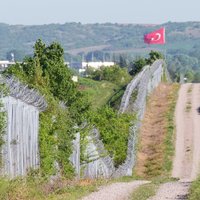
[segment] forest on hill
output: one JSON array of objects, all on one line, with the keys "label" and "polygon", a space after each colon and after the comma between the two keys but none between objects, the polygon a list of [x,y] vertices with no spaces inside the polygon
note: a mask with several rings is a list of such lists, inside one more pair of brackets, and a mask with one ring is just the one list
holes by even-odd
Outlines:
[{"label": "forest on hill", "polygon": [[[16,61],[22,61],[25,56],[33,55],[33,47],[36,40],[41,39],[47,44],[49,44],[55,41],[61,44],[64,49],[64,55],[65,61],[81,61],[83,58],[87,60],[119,60],[119,55],[123,55],[128,62],[132,60],[135,57],[145,56],[152,50],[157,50],[163,52],[167,58],[168,64],[168,68],[173,78],[178,81],[181,72],[188,78],[189,81],[199,82],[200,78],[199,68],[200,62],[200,22],[184,22],[180,23],[170,22],[164,24],[158,25],[128,24],[109,23],[99,24],[83,24],[74,22],[72,23],[59,24],[37,25],[32,26],[0,24],[0,59],[9,59],[11,54],[14,53]],[[148,46],[143,41],[143,35],[162,26],[166,28],[166,45],[154,45]]]}]

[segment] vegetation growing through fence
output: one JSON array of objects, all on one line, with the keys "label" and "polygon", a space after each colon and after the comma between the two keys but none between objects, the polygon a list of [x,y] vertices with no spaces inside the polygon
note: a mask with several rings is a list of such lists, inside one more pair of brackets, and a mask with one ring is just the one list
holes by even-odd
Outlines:
[{"label": "vegetation growing through fence", "polygon": [[[89,105],[82,94],[77,90],[77,86],[71,79],[71,73],[64,63],[63,50],[58,43],[53,43],[47,47],[41,40],[38,40],[34,47],[34,56],[32,57],[26,58],[22,64],[17,64],[9,68],[4,74],[7,75],[14,75],[21,81],[38,90],[45,95],[45,98],[48,104],[48,107],[46,111],[40,114],[40,133],[39,135],[40,151],[41,171],[43,175],[51,175],[56,173],[56,167],[55,162],[58,163],[60,171],[63,176],[69,176],[73,175],[73,168],[69,160],[69,157],[73,151],[71,149],[72,145],[71,141],[73,140],[75,131],[73,127],[77,124],[80,124],[84,118],[83,116],[86,112]],[[59,103],[63,101],[62,105]]]},{"label": "vegetation growing through fence", "polygon": [[[45,98],[48,104],[48,109],[40,114],[40,132],[39,136],[40,148],[40,154],[41,172],[44,176],[55,174],[58,169],[64,177],[73,175],[73,168],[69,160],[69,157],[72,152],[71,148],[75,133],[74,127],[77,125],[81,125],[84,120],[88,121],[91,125],[95,125],[99,130],[103,141],[107,150],[114,159],[116,167],[124,161],[126,156],[129,128],[132,118],[131,116],[125,115],[117,115],[117,112],[108,107],[103,108],[96,111],[90,110],[90,106],[86,97],[80,87],[71,80],[71,71],[65,66],[63,56],[63,50],[58,43],[53,43],[47,46],[39,39],[34,46],[34,56],[26,58],[22,64],[17,64],[7,69],[4,73],[4,75],[14,75],[22,82],[29,85],[29,87],[35,88],[45,95]],[[117,85],[117,88],[124,86],[130,79],[128,72],[116,66],[112,69],[103,69],[104,78]],[[86,133],[80,135],[83,141]],[[57,162],[59,167],[55,167]],[[63,105],[59,105],[61,101]]]},{"label": "vegetation growing through fence", "polygon": [[118,114],[114,109],[107,106],[103,107],[103,108],[99,109],[94,113],[90,115],[90,123],[94,124],[98,129],[100,132],[100,134],[106,149],[107,149],[111,157],[113,157],[115,166],[118,166],[123,163],[126,158],[127,150],[128,139],[129,133],[129,129],[134,119],[134,115],[124,114]]},{"label": "vegetation growing through fence", "polygon": [[[6,86],[4,84],[0,84],[0,148],[1,150],[2,146],[4,143],[3,137],[5,132],[6,124],[6,115],[3,108],[3,104],[1,100],[1,98],[5,96],[7,92]],[[2,163],[2,156],[0,152],[0,167]]]},{"label": "vegetation growing through fence", "polygon": [[[74,139],[75,131],[74,127],[78,125],[79,126],[86,121],[90,124],[86,127],[94,126],[99,129],[102,140],[111,157],[113,157],[115,166],[122,164],[126,158],[129,128],[135,117],[127,114],[119,114],[112,108],[108,106],[102,107],[105,102],[96,110],[91,109],[88,99],[86,95],[81,88],[81,84],[79,85],[75,83],[71,80],[72,75],[70,71],[64,64],[64,51],[60,45],[55,42],[47,46],[39,39],[34,46],[34,56],[25,58],[23,63],[14,65],[5,71],[3,75],[14,75],[22,82],[29,85],[29,87],[36,88],[41,94],[45,95],[45,98],[48,104],[47,110],[40,114],[40,132],[39,136],[41,172],[44,176],[55,174],[58,169],[62,176],[69,177],[73,175],[73,168],[70,163],[69,158],[72,152],[72,140]],[[91,73],[91,77],[100,81],[108,81],[115,85],[115,92],[126,85],[130,81],[131,77],[128,73],[127,69],[116,66],[112,67],[102,68],[101,70]],[[88,131],[84,131],[81,135],[81,141],[83,141]],[[151,52],[150,59],[159,58],[155,56],[156,52]],[[140,65],[135,73],[137,73],[143,68]],[[116,100],[119,99],[117,95]],[[104,95],[103,93],[99,98]],[[80,146],[84,149],[83,145]],[[136,68],[137,61],[135,65]]]}]

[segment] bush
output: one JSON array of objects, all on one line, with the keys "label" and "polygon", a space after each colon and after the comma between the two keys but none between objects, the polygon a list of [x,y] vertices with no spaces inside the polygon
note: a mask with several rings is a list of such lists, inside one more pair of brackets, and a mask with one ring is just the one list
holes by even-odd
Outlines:
[{"label": "bush", "polygon": [[115,66],[109,67],[103,67],[98,70],[95,71],[91,74],[92,78],[92,79],[101,81],[102,80],[106,80],[119,85],[123,85],[129,82],[131,78],[128,73],[126,69],[123,68],[123,69],[116,65]]},{"label": "bush", "polygon": [[100,132],[101,137],[106,149],[107,149],[111,157],[113,157],[115,166],[117,166],[123,163],[126,158],[127,152],[127,148],[129,132],[129,128],[134,117],[128,114],[119,114],[111,108],[107,106],[105,106],[96,112],[91,113],[90,118],[90,122],[96,126]]}]

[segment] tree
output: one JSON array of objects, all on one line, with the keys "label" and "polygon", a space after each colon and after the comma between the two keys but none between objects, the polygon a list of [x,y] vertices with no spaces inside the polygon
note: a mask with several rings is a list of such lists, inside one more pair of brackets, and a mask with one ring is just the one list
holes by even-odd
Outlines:
[{"label": "tree", "polygon": [[149,54],[149,58],[146,59],[146,63],[149,65],[154,64],[152,63],[158,59],[163,59],[164,58],[162,54],[159,52],[155,51],[151,51]]},{"label": "tree", "polygon": [[139,58],[130,63],[130,66],[131,70],[129,72],[130,75],[134,76],[142,70],[142,69],[146,64],[146,60],[143,58]]},{"label": "tree", "polygon": [[196,72],[198,73],[195,73],[193,81],[195,83],[200,83],[200,72]]}]

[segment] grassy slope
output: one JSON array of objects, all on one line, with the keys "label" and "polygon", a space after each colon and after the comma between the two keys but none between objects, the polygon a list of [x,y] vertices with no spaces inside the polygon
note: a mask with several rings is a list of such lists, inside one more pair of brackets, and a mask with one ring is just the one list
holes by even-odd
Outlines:
[{"label": "grassy slope", "polygon": [[150,178],[155,176],[164,175],[168,175],[172,167],[172,158],[174,150],[173,145],[174,132],[174,128],[173,119],[177,94],[177,89],[178,89],[177,85],[161,84],[154,92],[149,99],[146,112],[141,129],[140,134],[140,138],[138,154],[138,159],[136,167],[136,174],[144,178]]},{"label": "grassy slope", "polygon": [[96,81],[91,79],[85,78],[80,78],[80,85],[79,89],[83,91],[86,95],[87,93],[88,98],[91,103],[93,108],[95,109],[99,108],[107,103],[110,98],[119,88],[120,87],[115,84],[107,81]]}]

